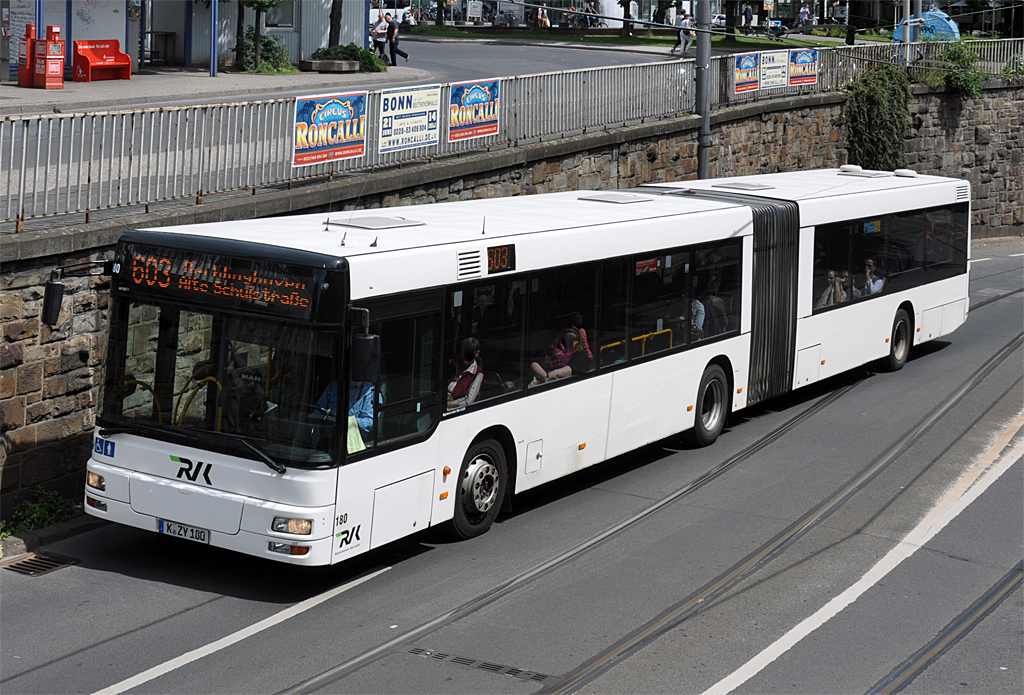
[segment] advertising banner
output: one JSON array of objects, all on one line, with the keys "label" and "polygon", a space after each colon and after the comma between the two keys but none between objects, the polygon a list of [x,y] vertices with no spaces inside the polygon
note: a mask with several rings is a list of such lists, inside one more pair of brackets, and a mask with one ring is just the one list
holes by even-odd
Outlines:
[{"label": "advertising banner", "polygon": [[789,62],[790,58],[789,51],[784,49],[776,51],[765,51],[760,53],[760,89],[765,89],[788,86],[789,68]]},{"label": "advertising banner", "polygon": [[775,8],[775,4],[774,0],[763,0],[763,9],[768,13],[772,12]]},{"label": "advertising banner", "polygon": [[499,132],[499,118],[500,100],[498,80],[458,83],[451,84],[449,111],[448,143],[495,135]]},{"label": "advertising banner", "polygon": [[292,167],[297,167],[362,156],[365,155],[367,91],[303,97],[296,97]]},{"label": "advertising banner", "polygon": [[439,118],[441,85],[429,85],[382,90],[380,100],[378,152],[385,153],[439,144]]},{"label": "advertising banner", "polygon": [[791,86],[817,83],[819,65],[817,49],[806,48],[790,50],[789,67],[789,85]]},{"label": "advertising banner", "polygon": [[760,53],[749,53],[735,56],[734,81],[734,93],[738,94],[758,90],[760,82]]}]

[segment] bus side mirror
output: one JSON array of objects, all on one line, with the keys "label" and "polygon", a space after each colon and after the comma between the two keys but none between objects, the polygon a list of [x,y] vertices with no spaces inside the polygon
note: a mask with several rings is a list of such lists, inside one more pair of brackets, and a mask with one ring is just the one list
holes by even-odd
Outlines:
[{"label": "bus side mirror", "polygon": [[47,325],[52,326],[56,325],[59,319],[65,285],[62,281],[50,279],[45,284],[41,321]]},{"label": "bus side mirror", "polygon": [[361,334],[354,334],[352,338],[350,357],[350,372],[352,380],[356,382],[366,382],[374,384],[379,380],[380,362],[380,339],[379,335]]}]

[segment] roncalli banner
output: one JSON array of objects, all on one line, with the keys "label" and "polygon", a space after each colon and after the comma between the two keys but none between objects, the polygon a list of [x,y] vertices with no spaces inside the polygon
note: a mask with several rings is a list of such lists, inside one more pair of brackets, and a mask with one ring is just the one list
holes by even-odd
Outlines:
[{"label": "roncalli banner", "polygon": [[495,135],[499,132],[500,97],[498,80],[458,83],[451,84],[449,111],[448,143]]},{"label": "roncalli banner", "polygon": [[392,152],[439,144],[439,118],[441,85],[435,84],[421,86],[390,89],[381,91],[378,138],[378,152],[384,153]]},{"label": "roncalli banner", "polygon": [[303,97],[296,97],[292,167],[298,167],[364,156],[366,143],[366,125],[367,91]]}]

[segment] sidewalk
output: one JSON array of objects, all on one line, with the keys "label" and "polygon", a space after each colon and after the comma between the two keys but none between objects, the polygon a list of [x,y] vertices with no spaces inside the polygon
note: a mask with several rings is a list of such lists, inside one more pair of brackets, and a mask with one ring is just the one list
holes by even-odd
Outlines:
[{"label": "sidewalk", "polygon": [[429,72],[408,67],[391,67],[384,73],[325,74],[307,72],[276,75],[220,72],[217,77],[210,77],[208,68],[185,68],[181,67],[147,68],[129,80],[107,80],[89,83],[66,81],[62,90],[48,90],[18,87],[16,83],[0,83],[0,116],[53,113],[55,107],[66,113],[153,106],[158,104],[211,103],[265,96],[280,96],[365,88],[374,89],[391,83],[406,82],[429,78]]}]

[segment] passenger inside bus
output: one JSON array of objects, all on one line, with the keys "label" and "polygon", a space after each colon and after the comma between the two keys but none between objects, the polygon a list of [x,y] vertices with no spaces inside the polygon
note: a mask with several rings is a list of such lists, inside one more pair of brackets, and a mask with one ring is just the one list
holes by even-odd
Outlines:
[{"label": "passenger inside bus", "polygon": [[452,363],[453,368],[448,383],[447,406],[449,410],[467,406],[475,402],[479,394],[484,377],[483,363],[480,357],[480,343],[475,337],[467,337],[461,343],[459,356]]},{"label": "passenger inside bus", "polygon": [[567,326],[562,329],[556,342],[548,348],[547,354],[530,364],[534,377],[529,385],[534,386],[588,371],[592,364],[592,359],[583,348],[580,338],[580,330],[573,326]]},{"label": "passenger inside bus", "polygon": [[876,267],[873,259],[869,258],[865,260],[865,277],[863,287],[853,289],[856,297],[864,297],[876,294],[882,291],[884,280],[876,274]]},{"label": "passenger inside bus", "polygon": [[847,301],[848,295],[843,286],[843,280],[842,276],[829,268],[826,279],[828,283],[815,304],[815,308],[821,308]]}]

